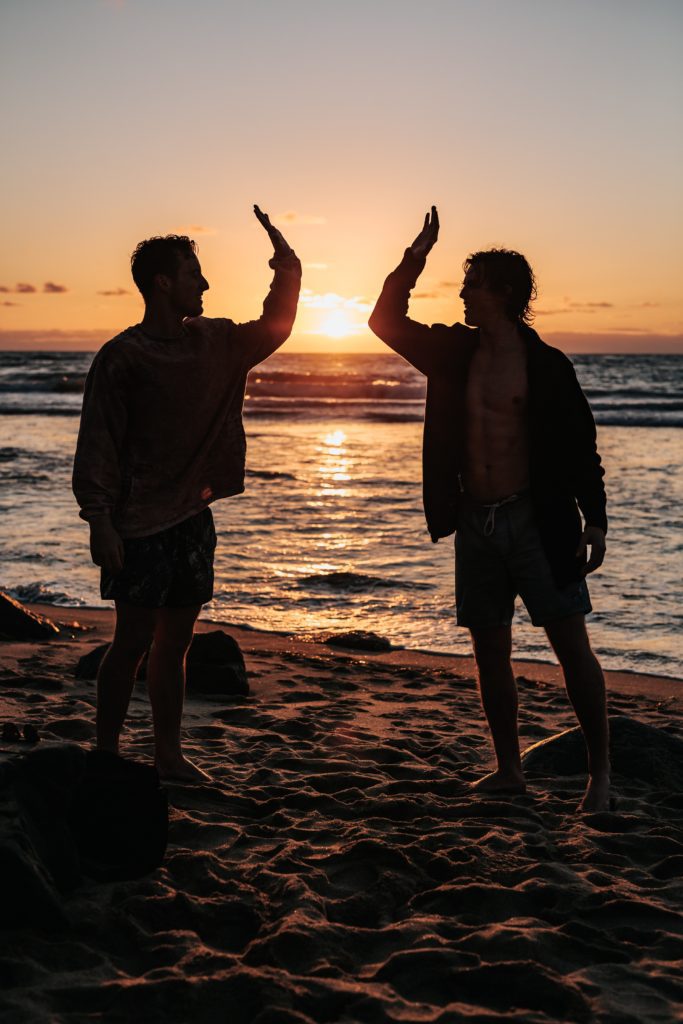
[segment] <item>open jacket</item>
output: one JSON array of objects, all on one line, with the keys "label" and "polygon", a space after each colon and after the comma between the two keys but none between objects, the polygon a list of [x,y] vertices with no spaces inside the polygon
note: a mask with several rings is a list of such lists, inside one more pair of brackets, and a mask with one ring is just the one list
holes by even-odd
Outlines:
[{"label": "open jacket", "polygon": [[[595,422],[570,360],[560,351],[544,343],[532,328],[521,327],[527,348],[529,468],[531,494],[543,546],[557,584],[561,586],[579,578],[583,563],[575,556],[582,530],[579,507],[587,524],[607,530],[604,472],[597,449]],[[407,250],[401,263],[387,278],[369,322],[372,331],[428,378],[423,447],[423,497],[428,530],[434,542],[456,531],[460,497],[457,477],[464,471],[466,436],[465,398],[470,360],[478,341],[478,331],[460,324],[427,326],[411,320],[407,314],[410,293],[426,263]]]},{"label": "open jacket", "polygon": [[180,338],[160,340],[149,337],[137,324],[105,344],[96,355],[87,377],[73,473],[73,489],[85,521],[107,514],[121,537],[145,537],[182,522],[215,500],[244,491],[246,441],[242,421],[242,408],[248,371],[271,354],[288,338],[295,319],[302,267],[295,254],[269,261],[275,273],[260,319],[239,325],[230,320],[201,317],[185,320]]}]

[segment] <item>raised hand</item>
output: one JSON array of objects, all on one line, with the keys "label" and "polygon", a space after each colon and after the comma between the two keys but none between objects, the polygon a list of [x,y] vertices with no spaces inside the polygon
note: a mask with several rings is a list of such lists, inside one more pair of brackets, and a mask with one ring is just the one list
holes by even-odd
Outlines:
[{"label": "raised hand", "polygon": [[413,254],[418,258],[425,258],[438,239],[439,227],[439,222],[438,213],[436,207],[432,205],[431,212],[426,214],[422,229],[410,247]]},{"label": "raised hand", "polygon": [[284,238],[281,232],[271,224],[269,216],[261,211],[256,203],[253,208],[255,215],[270,237],[274,250],[274,255],[279,258],[291,254],[293,251]]}]

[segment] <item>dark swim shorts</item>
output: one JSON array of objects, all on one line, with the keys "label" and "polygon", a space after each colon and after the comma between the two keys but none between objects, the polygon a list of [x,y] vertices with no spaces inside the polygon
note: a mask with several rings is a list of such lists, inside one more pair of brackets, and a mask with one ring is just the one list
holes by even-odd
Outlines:
[{"label": "dark swim shorts", "polygon": [[530,496],[526,493],[511,498],[495,506],[475,504],[469,497],[463,501],[456,536],[456,599],[458,624],[472,629],[508,625],[512,622],[515,598],[520,595],[535,626],[542,626],[577,613],[588,614],[592,609],[588,589],[584,578],[563,587],[557,587],[541,541]]},{"label": "dark swim shorts", "polygon": [[211,509],[207,509],[174,526],[147,537],[124,539],[124,567],[116,576],[102,568],[100,590],[102,599],[111,599],[135,606],[151,608],[170,607],[178,608],[204,604],[212,600],[214,579],[213,564],[216,536]]}]

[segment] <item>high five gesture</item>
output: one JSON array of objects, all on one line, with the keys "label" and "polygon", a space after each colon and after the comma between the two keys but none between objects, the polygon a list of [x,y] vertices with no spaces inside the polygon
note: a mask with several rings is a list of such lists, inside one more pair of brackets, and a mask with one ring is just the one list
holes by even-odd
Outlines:
[{"label": "high five gesture", "polygon": [[415,257],[420,258],[425,258],[431,250],[438,238],[439,228],[439,219],[436,207],[432,205],[431,213],[427,213],[425,217],[422,229],[410,247],[410,249]]},{"label": "high five gesture", "polygon": [[262,211],[256,203],[253,208],[255,216],[268,234],[273,245],[275,258],[282,258],[292,254],[293,250],[286,241],[280,231],[271,224],[269,216]]}]

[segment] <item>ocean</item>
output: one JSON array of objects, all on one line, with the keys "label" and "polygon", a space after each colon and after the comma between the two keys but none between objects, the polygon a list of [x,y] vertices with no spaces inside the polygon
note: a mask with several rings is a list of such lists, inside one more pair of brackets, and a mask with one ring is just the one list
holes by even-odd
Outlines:
[{"label": "ocean", "polygon": [[[349,355],[278,353],[251,373],[244,407],[248,446],[246,494],[213,504],[218,536],[215,598],[203,613],[211,619],[312,636],[328,630],[369,629],[404,647],[450,653],[469,653],[469,634],[455,625],[452,538],[433,545],[426,532],[421,503],[421,429],[424,401],[424,378],[393,354]],[[683,356],[589,355],[572,358],[594,412],[606,476],[610,523],[606,563],[589,581],[595,612],[588,618],[592,643],[605,667],[683,677],[683,614],[681,610],[683,491],[680,469],[683,434]],[[19,598],[71,606],[99,606],[98,571],[89,561],[87,525],[81,520],[69,485],[84,379],[94,353],[58,352],[0,352],[0,506],[2,529],[0,586]],[[553,660],[542,630],[534,630],[519,603],[514,628],[514,655],[544,661]]]}]

